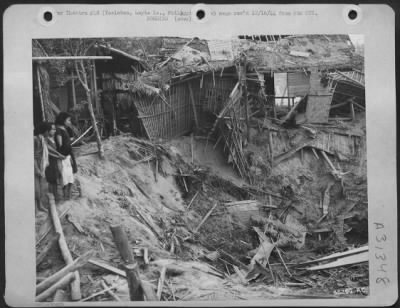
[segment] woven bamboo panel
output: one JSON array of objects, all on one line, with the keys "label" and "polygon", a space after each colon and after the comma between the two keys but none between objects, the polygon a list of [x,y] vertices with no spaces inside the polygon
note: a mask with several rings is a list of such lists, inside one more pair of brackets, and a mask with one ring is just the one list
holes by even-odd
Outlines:
[{"label": "woven bamboo panel", "polygon": [[194,124],[193,111],[190,101],[190,96],[187,84],[183,83],[171,87],[164,99],[158,96],[152,98],[148,97],[144,98],[138,98],[135,100],[135,104],[138,110],[139,116],[150,139],[161,138],[170,138],[181,135],[191,130]]}]

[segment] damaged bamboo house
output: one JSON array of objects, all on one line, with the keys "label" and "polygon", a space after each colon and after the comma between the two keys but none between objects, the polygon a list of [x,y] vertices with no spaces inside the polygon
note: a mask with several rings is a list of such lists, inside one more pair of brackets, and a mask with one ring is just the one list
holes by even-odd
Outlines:
[{"label": "damaged bamboo house", "polygon": [[[141,299],[186,300],[290,297],[289,292],[278,291],[279,286],[296,290],[296,296],[341,296],[336,291],[352,286],[368,287],[367,243],[368,239],[368,204],[367,195],[364,58],[356,53],[348,35],[242,36],[231,40],[211,40],[169,37],[92,39],[86,43],[84,55],[68,52],[69,41],[38,40],[33,43],[34,98],[35,123],[52,120],[59,110],[73,112],[77,136],[84,135],[77,144],[80,189],[74,202],[60,206],[81,221],[83,228],[79,231],[68,224],[66,238],[74,243],[76,256],[83,255],[88,248],[98,251],[89,263],[104,272],[82,268],[83,274],[91,276],[84,284],[85,300],[132,298],[132,281],[137,280],[142,287]],[[85,57],[90,66],[94,115],[103,142],[105,161],[98,161],[92,154],[94,136],[87,133],[93,123],[83,102],[87,99],[72,64],[78,57]],[[117,222],[123,226],[120,235],[128,244],[113,236]],[[135,259],[141,264],[138,271],[127,271]],[[207,291],[205,280],[209,280],[215,292]],[[134,256],[122,251],[131,244]],[[38,228],[39,239],[43,238],[44,229]],[[44,275],[48,269],[38,267],[40,275]],[[353,275],[358,277],[358,284],[351,282]],[[105,229],[103,225],[110,225],[112,234]]]}]

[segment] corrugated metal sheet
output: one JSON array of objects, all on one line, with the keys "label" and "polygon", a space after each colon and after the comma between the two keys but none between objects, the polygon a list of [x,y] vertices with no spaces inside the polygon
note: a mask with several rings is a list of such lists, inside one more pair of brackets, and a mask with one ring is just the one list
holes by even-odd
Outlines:
[{"label": "corrugated metal sheet", "polygon": [[288,95],[292,97],[297,96],[303,96],[309,93],[310,87],[310,77],[303,72],[293,72],[287,74],[288,94]]}]

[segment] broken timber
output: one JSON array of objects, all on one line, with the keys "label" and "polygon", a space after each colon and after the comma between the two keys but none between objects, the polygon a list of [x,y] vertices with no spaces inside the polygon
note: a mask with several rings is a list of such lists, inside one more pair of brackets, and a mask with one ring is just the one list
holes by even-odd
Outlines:
[{"label": "broken timber", "polygon": [[[53,223],[55,231],[60,234],[59,240],[58,240],[61,253],[66,264],[70,264],[74,262],[71,254],[68,248],[64,235],[60,220],[59,219],[56,207],[54,197],[53,195],[48,193],[47,196],[49,201],[50,213]],[[71,298],[74,302],[81,299],[80,280],[79,272],[76,271],[72,273],[74,277],[71,283]]]},{"label": "broken timber", "polygon": [[215,204],[208,212],[204,217],[202,220],[193,232],[196,233],[198,233],[198,231],[208,218],[216,207],[217,207],[218,203],[215,203]]},{"label": "broken timber", "polygon": [[135,301],[144,301],[143,292],[141,286],[140,279],[137,268],[137,264],[135,261],[129,245],[128,239],[125,231],[120,224],[115,226],[110,226],[111,231],[116,245],[124,264],[129,290],[130,300]]}]

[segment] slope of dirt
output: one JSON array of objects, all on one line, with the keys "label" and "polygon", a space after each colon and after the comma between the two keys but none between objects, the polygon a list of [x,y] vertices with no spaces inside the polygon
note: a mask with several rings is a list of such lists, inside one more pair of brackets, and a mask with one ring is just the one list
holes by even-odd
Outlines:
[{"label": "slope of dirt", "polygon": [[[125,135],[104,140],[105,160],[100,160],[96,154],[89,154],[96,150],[94,142],[82,146],[77,154],[78,170],[73,200],[57,203],[58,214],[68,211],[62,222],[67,244],[75,257],[93,249],[95,260],[119,268],[122,263],[110,230],[111,225],[121,224],[126,231],[130,244],[138,262],[142,279],[150,283],[156,292],[161,269],[167,267],[167,276],[161,300],[220,300],[281,298],[295,294],[302,296],[306,293],[328,293],[331,297],[337,284],[320,284],[321,276],[314,274],[314,280],[302,277],[302,272],[297,272],[297,281],[290,277],[281,260],[281,256],[274,250],[269,259],[271,272],[265,272],[253,283],[249,277],[244,279],[249,269],[249,263],[256,253],[259,243],[258,238],[252,227],[262,222],[253,219],[280,218],[288,228],[303,235],[294,245],[292,240],[280,250],[288,265],[308,260],[333,249],[337,243],[343,243],[329,233],[321,235],[334,243],[330,248],[322,247],[317,234],[312,233],[315,228],[336,225],[335,218],[346,210],[357,211],[359,217],[365,214],[361,200],[366,186],[363,162],[343,164],[343,168],[351,167],[352,174],[344,180],[349,191],[359,198],[351,203],[342,196],[341,182],[333,180],[328,168],[321,158],[317,161],[313,154],[306,151],[302,157],[295,156],[283,162],[273,169],[261,188],[273,191],[279,198],[257,193],[246,188],[246,183],[236,175],[219,148],[201,139],[193,138],[193,163],[190,137],[183,137],[161,145],[158,149],[148,142]],[[127,284],[123,278],[93,264],[88,264],[80,270],[82,297],[87,297],[102,289],[100,284],[103,279],[111,284],[121,282],[114,290],[124,300],[128,300]],[[37,269],[38,281],[60,269],[63,263],[59,250],[54,247]],[[316,223],[321,216],[319,197],[329,182],[332,182],[330,212],[324,222]],[[250,199],[272,207],[254,209],[228,206],[227,202]],[[47,215],[39,213],[36,220],[36,230],[37,240],[41,239],[51,223]],[[101,294],[88,300],[113,300],[108,294]],[[148,249],[150,264],[144,264],[143,248]],[[38,255],[49,239],[48,235],[37,247]],[[303,290],[289,285],[298,283],[310,289]],[[210,216],[200,225],[201,220],[216,205]],[[353,240],[355,244],[361,244],[359,235],[355,234]],[[344,286],[350,281],[344,276]],[[362,267],[357,267],[357,271],[364,272]],[[335,234],[340,234],[344,231],[338,230]],[[341,272],[335,272],[338,278]]]}]

